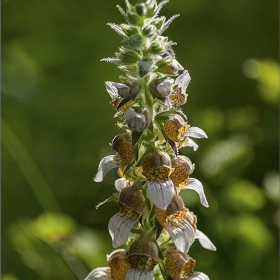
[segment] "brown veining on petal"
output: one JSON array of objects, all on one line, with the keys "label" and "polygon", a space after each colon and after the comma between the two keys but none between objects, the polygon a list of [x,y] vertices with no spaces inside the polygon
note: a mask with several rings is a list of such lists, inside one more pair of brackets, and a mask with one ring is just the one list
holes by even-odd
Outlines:
[{"label": "brown veining on petal", "polygon": [[130,264],[132,268],[136,268],[144,271],[153,270],[154,266],[158,263],[158,249],[155,243],[149,240],[141,239],[142,238],[135,240],[131,245],[128,254],[127,260]]},{"label": "brown veining on petal", "polygon": [[126,256],[126,251],[123,249],[122,249],[114,251],[111,255],[109,255],[107,260],[110,268],[111,268],[111,272],[112,278],[114,280],[123,280],[125,277],[127,271],[130,267],[130,264],[125,260]]},{"label": "brown veining on petal", "polygon": [[177,87],[169,96],[169,97],[173,106],[174,105],[180,106],[186,103],[188,94],[182,92],[182,88],[181,87]]},{"label": "brown veining on petal", "polygon": [[168,138],[175,142],[180,142],[185,140],[184,134],[185,136],[187,129],[190,127],[180,115],[172,115],[169,120],[165,121],[164,126],[164,131]]},{"label": "brown veining on petal", "polygon": [[164,182],[168,180],[170,175],[172,174],[173,170],[173,168],[170,168],[166,166],[161,166],[163,167],[153,168],[150,169],[144,173],[143,171],[143,173],[147,180],[151,182],[155,182],[159,183]]},{"label": "brown veining on petal", "polygon": [[136,189],[132,186],[131,187],[127,187],[122,190],[119,197],[119,202],[124,205],[132,209],[140,214],[144,211],[145,205],[145,199],[142,193],[141,193]]},{"label": "brown veining on petal", "polygon": [[120,206],[119,216],[126,217],[124,218],[129,219],[133,221],[137,221],[141,214],[137,211],[136,211],[129,207],[119,202],[118,201],[119,208]]},{"label": "brown veining on petal", "polygon": [[177,227],[181,228],[180,227],[185,224],[186,221],[188,221],[195,231],[196,229],[196,225],[197,219],[193,212],[189,211],[186,207],[185,209],[184,203],[182,199],[179,195],[174,195],[171,201],[166,210],[163,210],[156,207],[155,211],[157,218],[160,223],[165,229]]},{"label": "brown veining on petal", "polygon": [[193,173],[194,167],[194,166],[188,157],[179,155],[177,158],[172,160],[172,167],[174,168],[174,172],[172,173],[171,178],[175,186],[179,187],[183,187],[189,177],[189,175]]},{"label": "brown veining on petal", "polygon": [[155,151],[153,152],[148,154],[144,157],[142,165],[143,170],[143,174],[144,174],[152,168],[158,167],[165,166],[171,167],[171,161],[170,157],[167,153],[159,151]]},{"label": "brown veining on petal", "polygon": [[133,158],[134,156],[134,151],[135,151],[132,145],[131,137],[127,134],[122,134],[115,136],[115,137],[112,141],[111,145],[112,149],[113,149],[117,152],[117,156],[122,160],[122,165],[124,166],[128,165]]},{"label": "brown veining on petal", "polygon": [[189,276],[193,274],[193,269],[195,265],[195,260],[194,260],[186,254],[178,250],[176,250],[169,248],[166,252],[166,258],[165,267],[167,272],[174,280],[178,280],[185,279]]}]

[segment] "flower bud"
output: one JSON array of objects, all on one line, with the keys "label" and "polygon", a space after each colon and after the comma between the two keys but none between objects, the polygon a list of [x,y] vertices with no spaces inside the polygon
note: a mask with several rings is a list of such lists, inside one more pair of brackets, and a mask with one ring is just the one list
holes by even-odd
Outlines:
[{"label": "flower bud", "polygon": [[122,97],[123,98],[128,98],[132,96],[138,92],[139,91],[139,87],[137,82],[126,82],[125,84],[119,83],[113,83],[113,85],[117,88],[118,92],[118,95]]},{"label": "flower bud", "polygon": [[157,62],[155,64],[158,68],[160,72],[161,70],[162,69],[163,69],[169,65],[170,65],[173,59],[173,58],[168,56],[164,57],[163,57],[159,55],[157,56],[156,57]]},{"label": "flower bud", "polygon": [[135,63],[141,59],[141,58],[137,52],[133,50],[124,48],[124,47],[119,47],[120,53],[117,54],[117,58],[121,60],[124,63]]},{"label": "flower bud", "polygon": [[152,37],[155,33],[157,29],[156,28],[154,25],[149,24],[149,25],[144,26],[142,30],[144,36],[148,37]]},{"label": "flower bud", "polygon": [[130,25],[124,24],[122,24],[120,25],[124,33],[128,36],[134,35],[135,34],[139,34],[139,30],[135,27]]},{"label": "flower bud", "polygon": [[149,73],[151,69],[153,64],[153,60],[149,57],[144,57],[143,59],[138,62],[139,69],[139,73],[141,77],[142,77]]},{"label": "flower bud", "polygon": [[157,17],[159,18],[155,18],[153,22],[154,25],[156,26],[157,30],[161,30],[161,29],[163,26],[165,22],[165,17]]},{"label": "flower bud", "polygon": [[127,19],[130,24],[136,25],[140,25],[141,21],[138,15],[132,12],[129,11],[125,14],[127,15]]},{"label": "flower bud", "polygon": [[145,16],[147,13],[147,9],[145,5],[146,4],[140,3],[142,4],[138,4],[135,6],[136,12],[139,16]]},{"label": "flower bud", "polygon": [[159,41],[156,41],[152,42],[148,49],[149,52],[153,54],[158,54],[162,52],[166,47],[165,44]]},{"label": "flower bud", "polygon": [[123,45],[124,45],[128,47],[135,49],[140,49],[141,45],[142,47],[143,41],[142,37],[138,34],[134,34],[130,36],[131,37],[126,38],[122,41]]},{"label": "flower bud", "polygon": [[173,87],[174,80],[170,78],[162,78],[160,79],[156,79],[150,83],[150,89],[152,93],[159,97],[163,98],[169,95],[173,90],[172,85]]},{"label": "flower bud", "polygon": [[150,121],[150,118],[147,109],[143,109],[139,108],[135,109],[129,108],[125,111],[124,115],[126,120],[129,127],[132,131],[141,132],[145,130],[149,125]]}]

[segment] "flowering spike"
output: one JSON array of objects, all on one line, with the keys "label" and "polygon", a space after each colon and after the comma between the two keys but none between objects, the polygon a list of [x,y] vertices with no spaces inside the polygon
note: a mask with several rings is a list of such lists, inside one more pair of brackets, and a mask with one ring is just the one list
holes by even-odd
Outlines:
[{"label": "flowering spike", "polygon": [[113,247],[123,246],[124,249],[115,250],[107,257],[108,267],[94,269],[85,280],[132,280],[155,280],[154,268],[160,262],[160,279],[189,280],[210,280],[205,273],[192,271],[196,261],[186,254],[197,238],[203,248],[213,251],[217,249],[204,233],[197,229],[197,219],[195,214],[187,208],[180,194],[181,190],[193,190],[198,194],[201,204],[205,207],[209,207],[201,181],[191,177],[195,170],[191,159],[179,153],[182,148],[190,147],[197,151],[198,146],[191,138],[208,138],[203,130],[188,123],[188,119],[180,107],[187,102],[187,90],[191,80],[190,73],[177,61],[173,46],[177,44],[162,34],[179,15],[174,15],[167,20],[165,16],[158,15],[168,0],[163,0],[158,3],[154,0],[124,0],[126,8],[124,11],[118,4],[117,8],[127,22],[119,24],[107,23],[110,27],[122,37],[122,42],[114,57],[101,59],[103,61],[113,63],[123,72],[118,81],[105,81],[105,87],[111,99],[111,104],[115,110],[114,117],[118,119],[116,125],[122,132],[114,137],[110,145],[116,154],[106,156],[100,161],[97,173],[94,178],[95,182],[101,182],[111,169],[117,168],[119,177],[114,184],[118,193],[104,201],[101,205],[108,201],[116,201],[119,207],[119,212],[112,216],[108,225]]}]

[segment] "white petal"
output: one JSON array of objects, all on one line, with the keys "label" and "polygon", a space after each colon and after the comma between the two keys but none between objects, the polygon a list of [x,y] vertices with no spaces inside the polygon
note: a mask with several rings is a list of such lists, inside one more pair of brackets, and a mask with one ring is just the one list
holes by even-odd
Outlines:
[{"label": "white petal", "polygon": [[105,83],[106,89],[112,99],[118,96],[118,92],[117,88],[113,85],[113,82],[106,81]]},{"label": "white petal", "polygon": [[111,271],[109,267],[100,267],[91,271],[90,274],[83,280],[112,280],[111,275]]},{"label": "white petal", "polygon": [[188,276],[188,280],[210,280],[208,276],[205,274],[201,272],[194,272],[189,278]]},{"label": "white petal", "polygon": [[189,178],[185,184],[184,188],[182,189],[190,189],[196,191],[199,196],[201,204],[206,207],[209,207],[204,191],[202,183],[198,180],[194,178]]},{"label": "white petal", "polygon": [[126,274],[125,280],[153,280],[153,270],[145,271],[144,270],[136,269],[131,268],[131,269],[128,270]]},{"label": "white petal", "polygon": [[111,235],[113,248],[114,247],[115,248],[124,244],[128,239],[131,229],[138,219],[134,214],[133,218],[128,216],[123,213],[119,212],[110,219],[108,226],[110,235]]},{"label": "white petal", "polygon": [[189,146],[187,147],[192,147],[195,152],[198,148],[198,146],[192,139],[188,138],[187,140],[188,141],[184,143],[183,146],[184,147]]},{"label": "white petal", "polygon": [[155,205],[157,207],[163,210],[166,210],[175,192],[173,183],[171,179],[166,180],[168,181],[160,182],[161,183],[156,182],[152,182],[148,181],[147,183],[148,185],[148,189],[150,198]]},{"label": "white petal", "polygon": [[121,190],[128,186],[128,182],[123,178],[120,178],[116,180],[114,185],[115,185],[116,190],[119,192],[123,191]]},{"label": "white petal", "polygon": [[121,166],[121,163],[116,159],[115,155],[108,155],[101,160],[99,164],[98,171],[95,177],[94,176],[94,181],[97,182],[102,182],[107,172],[116,167]]},{"label": "white petal", "polygon": [[187,131],[185,136],[189,137],[200,138],[208,138],[206,134],[201,128],[197,127],[189,127],[187,130]]},{"label": "white petal", "polygon": [[184,93],[186,92],[187,87],[190,82],[191,78],[188,71],[186,70],[184,70],[182,74],[177,77],[175,81],[175,85],[177,85],[181,88],[181,92]]},{"label": "white petal", "polygon": [[177,248],[178,249],[183,252],[186,253],[188,252],[190,247],[193,243],[195,239],[195,233],[193,228],[189,222],[185,219],[184,219],[180,221],[179,222],[178,220],[176,224],[171,224],[173,225],[167,228],[165,228],[170,235]]},{"label": "white petal", "polygon": [[196,230],[195,237],[197,239],[198,239],[202,247],[204,248],[212,251],[216,251],[216,247],[215,246],[211,241],[204,233],[199,230]]},{"label": "white petal", "polygon": [[173,59],[173,61],[171,63],[172,66],[178,71],[184,70],[184,67],[175,59]]}]

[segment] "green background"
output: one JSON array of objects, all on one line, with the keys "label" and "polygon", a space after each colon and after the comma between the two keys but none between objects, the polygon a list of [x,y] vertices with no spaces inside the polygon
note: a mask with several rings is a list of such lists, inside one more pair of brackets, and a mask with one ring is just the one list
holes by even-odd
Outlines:
[{"label": "green background", "polygon": [[[107,26],[107,22],[121,23],[125,21],[114,7],[118,4],[125,7],[121,0],[48,0],[2,0],[2,280],[25,280],[29,279],[68,280],[83,279],[90,269],[100,266],[107,266],[106,257],[113,249],[107,227],[108,221],[119,209],[114,203],[105,204],[96,211],[95,206],[115,192],[114,181],[117,177],[116,170],[110,171],[103,183],[96,183],[92,180],[102,157],[112,153],[108,144],[119,131],[115,125],[114,112],[104,85],[105,81],[118,81],[119,72],[113,64],[99,62],[101,58],[113,56],[120,45],[121,38]],[[181,15],[164,34],[177,43],[174,47],[178,60],[190,73],[192,81],[188,88],[188,103],[182,107],[191,125],[203,128],[210,138],[197,140],[200,147],[195,153],[189,148],[182,149],[182,154],[189,156],[196,165],[193,176],[203,183],[210,208],[200,206],[197,195],[190,191],[182,193],[186,206],[198,216],[198,228],[209,236],[217,248],[216,252],[205,251],[197,242],[191,247],[190,254],[197,262],[195,270],[204,272],[213,280],[245,280],[278,279],[279,180],[278,169],[278,108],[279,86],[278,43],[278,2],[271,0],[227,0],[172,0],[160,13],[168,18],[175,14]]]}]

